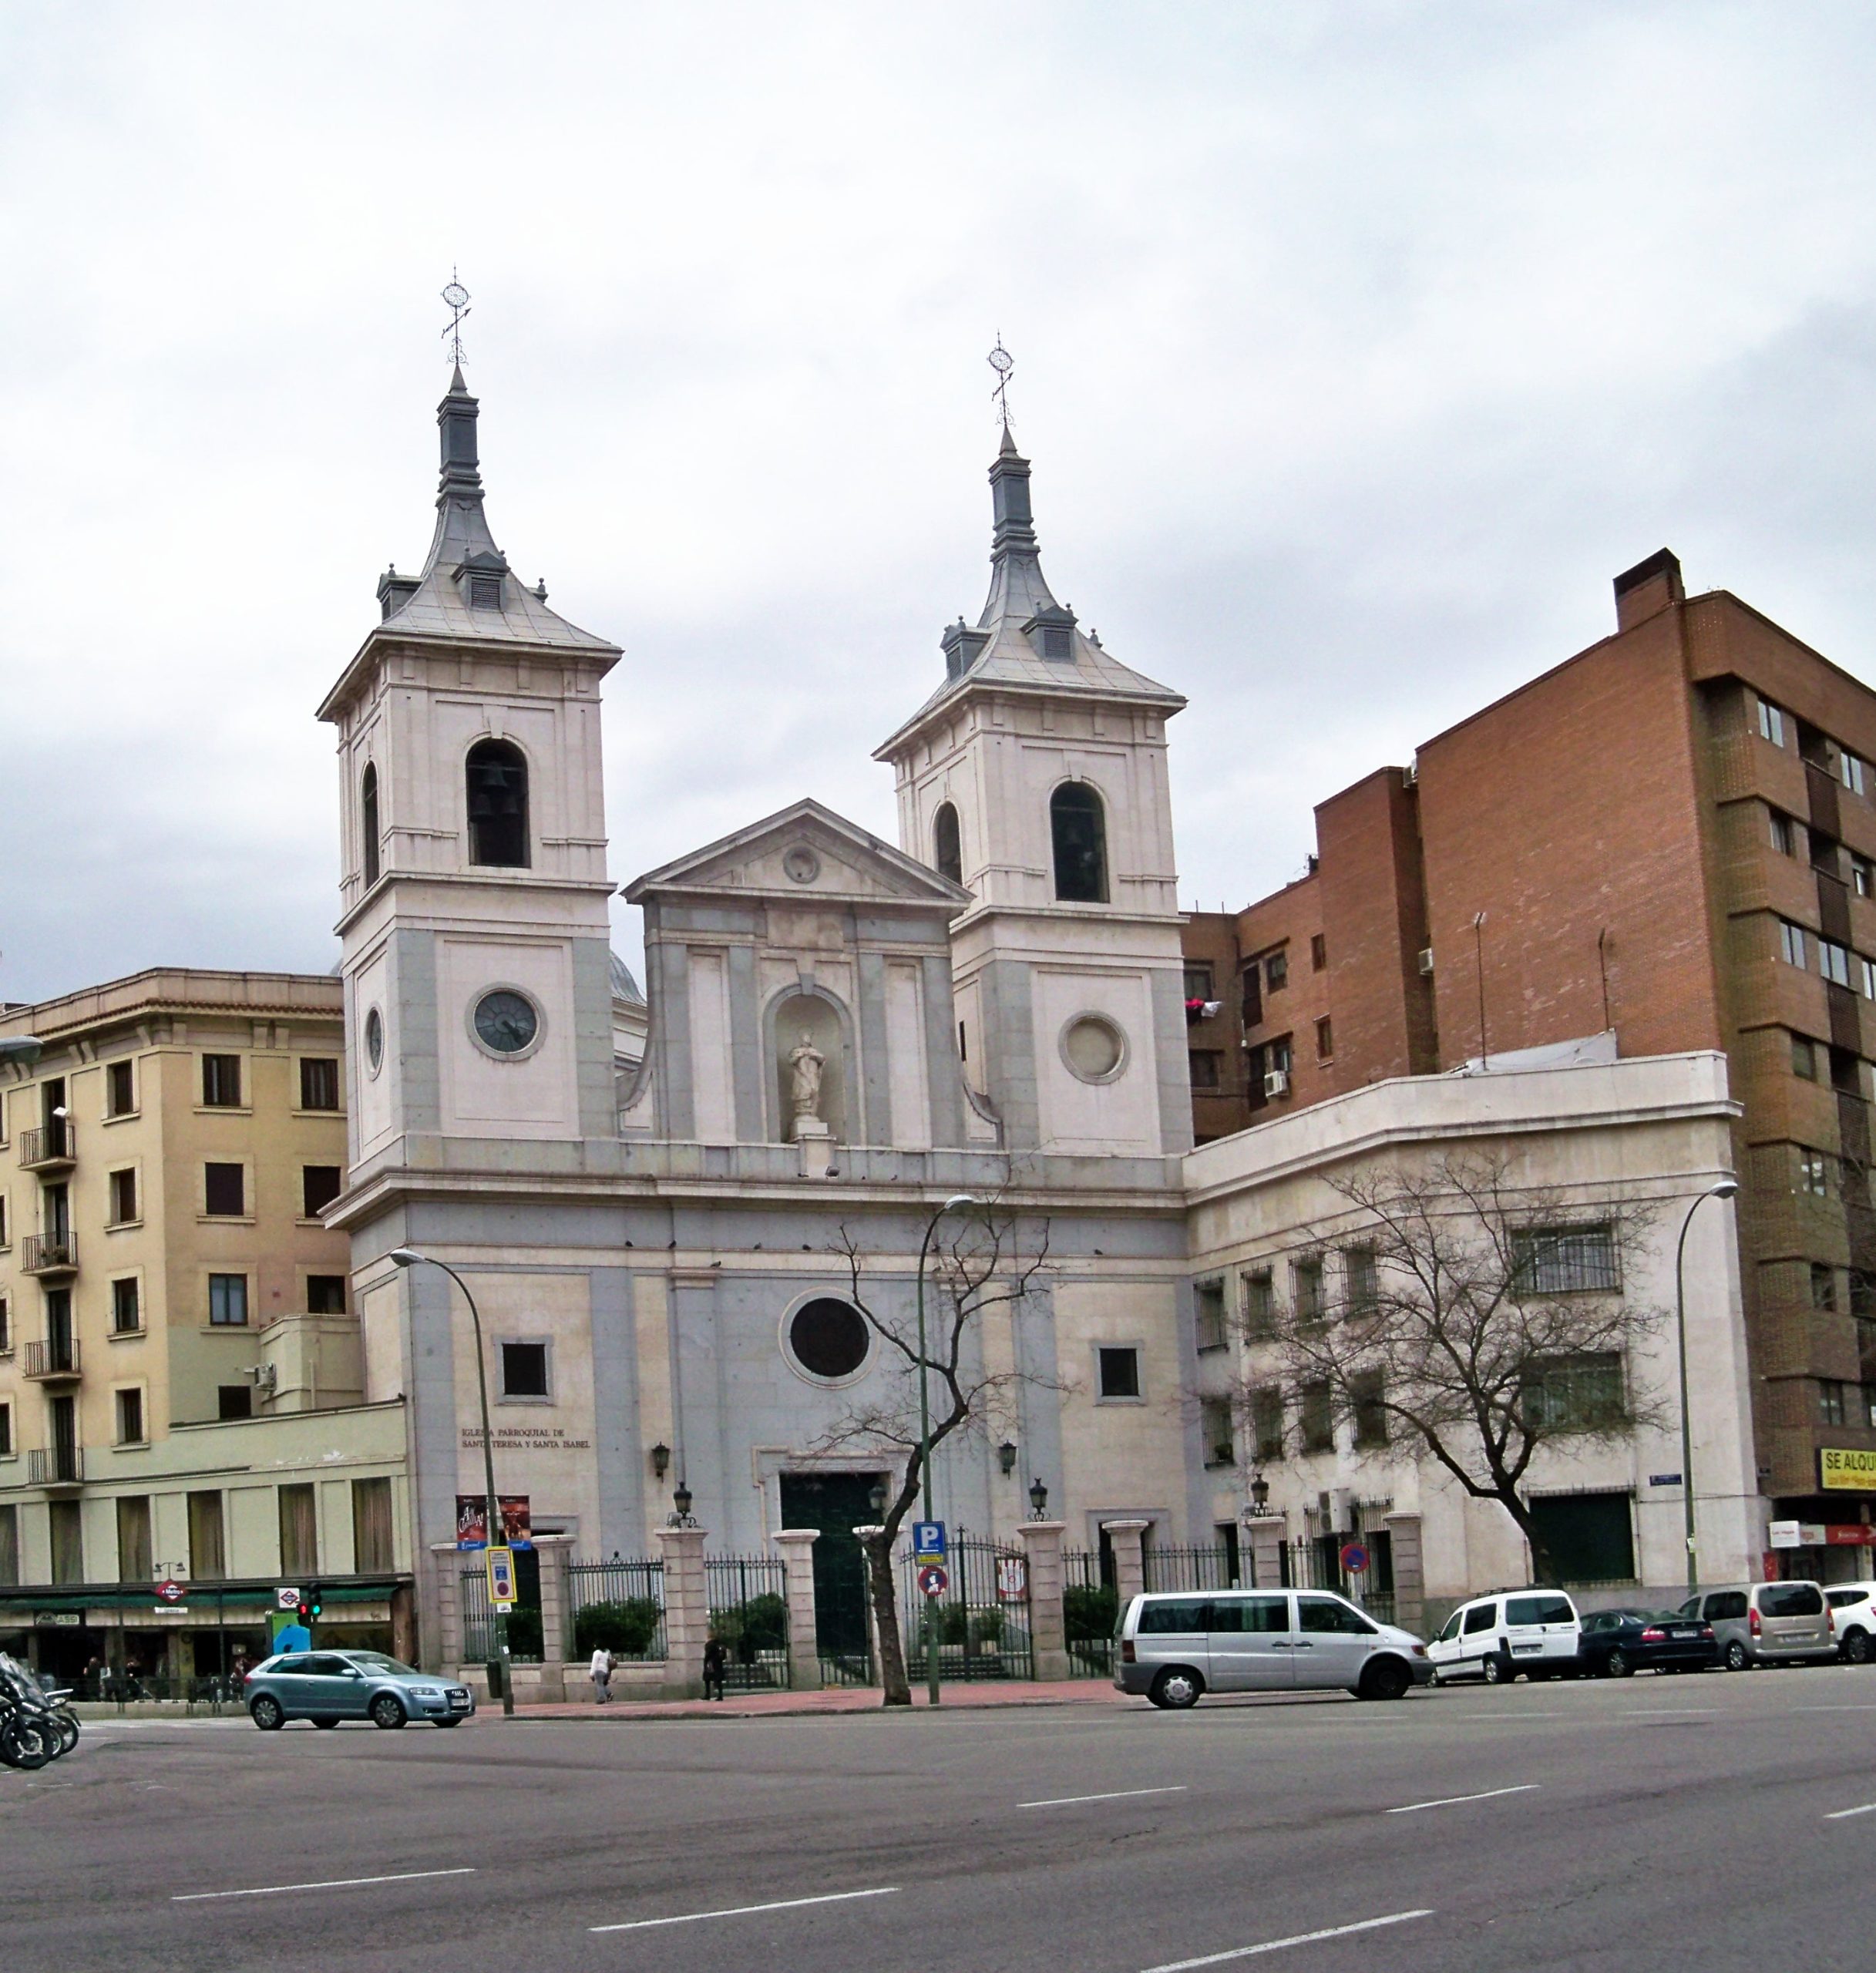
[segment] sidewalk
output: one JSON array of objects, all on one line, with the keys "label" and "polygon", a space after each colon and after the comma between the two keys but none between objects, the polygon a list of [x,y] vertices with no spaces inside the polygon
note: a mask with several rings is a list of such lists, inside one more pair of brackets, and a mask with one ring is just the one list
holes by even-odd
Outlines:
[{"label": "sidewalk", "polygon": [[[785,1691],[737,1694],[720,1702],[654,1702],[614,1699],[601,1706],[591,1700],[517,1706],[517,1720],[585,1719],[614,1721],[733,1719],[886,1712],[878,1687],[839,1687],[813,1692]],[[1104,1680],[1086,1679],[1054,1682],[1006,1682],[948,1684],[943,1687],[940,1710],[950,1711],[1064,1706],[1131,1706],[1136,1703]],[[923,1685],[913,1692],[915,1708],[928,1709]],[[499,1716],[499,1709],[483,1707],[482,1719]]]}]

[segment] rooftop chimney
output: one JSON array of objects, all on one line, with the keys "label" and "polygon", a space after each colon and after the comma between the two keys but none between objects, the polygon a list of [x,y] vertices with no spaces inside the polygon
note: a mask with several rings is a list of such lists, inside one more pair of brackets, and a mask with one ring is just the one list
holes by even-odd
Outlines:
[{"label": "rooftop chimney", "polygon": [[1679,560],[1671,550],[1664,548],[1614,579],[1619,634],[1686,600]]}]

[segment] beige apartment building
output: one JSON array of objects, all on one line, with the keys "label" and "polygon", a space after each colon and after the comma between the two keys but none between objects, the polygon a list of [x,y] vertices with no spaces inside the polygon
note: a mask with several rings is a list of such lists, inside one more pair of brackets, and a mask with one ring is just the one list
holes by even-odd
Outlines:
[{"label": "beige apartment building", "polygon": [[264,1646],[276,1588],[316,1578],[327,1591],[328,1635],[389,1645],[406,1625],[408,1546],[401,1405],[365,1406],[356,1319],[349,1306],[349,1242],[321,1221],[345,1178],[343,1034],[338,982],[319,976],[160,969],[0,1015],[0,1035],[34,1035],[44,1050],[36,1066],[0,1067],[0,1641],[65,1676],[96,1659],[166,1680],[210,1676],[238,1649]]}]

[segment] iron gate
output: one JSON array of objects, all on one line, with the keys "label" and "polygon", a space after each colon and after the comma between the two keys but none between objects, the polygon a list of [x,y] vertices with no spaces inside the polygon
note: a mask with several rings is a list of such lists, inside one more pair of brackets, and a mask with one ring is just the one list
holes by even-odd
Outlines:
[{"label": "iron gate", "polygon": [[725,1689],[745,1691],[787,1689],[791,1682],[785,1565],[779,1558],[767,1556],[706,1555],[704,1567],[710,1631],[725,1648]]},{"label": "iron gate", "polygon": [[[941,1679],[954,1681],[1034,1678],[1027,1558],[1021,1552],[984,1539],[970,1538],[960,1531],[947,1558],[948,1589],[937,1599],[938,1667]],[[909,1676],[915,1679],[926,1676],[926,1598],[917,1586],[917,1564],[909,1556],[902,1561],[902,1638]]]},{"label": "iron gate", "polygon": [[1063,1609],[1065,1643],[1072,1676],[1111,1678],[1121,1608],[1111,1550],[1064,1550]]},{"label": "iron gate", "polygon": [[661,1557],[624,1558],[616,1555],[607,1561],[572,1562],[567,1569],[573,1657],[588,1660],[595,1649],[604,1647],[621,1659],[661,1660],[666,1657],[663,1602],[663,1563]]}]

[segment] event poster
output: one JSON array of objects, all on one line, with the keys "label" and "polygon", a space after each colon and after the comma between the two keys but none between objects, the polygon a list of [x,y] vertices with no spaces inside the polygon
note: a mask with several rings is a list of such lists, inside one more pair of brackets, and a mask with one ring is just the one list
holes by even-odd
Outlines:
[{"label": "event poster", "polygon": [[[459,1549],[482,1548],[487,1545],[486,1495],[458,1495],[456,1501],[458,1528],[456,1544]],[[525,1495],[498,1495],[507,1546],[517,1549],[532,1548],[530,1497]]]}]

